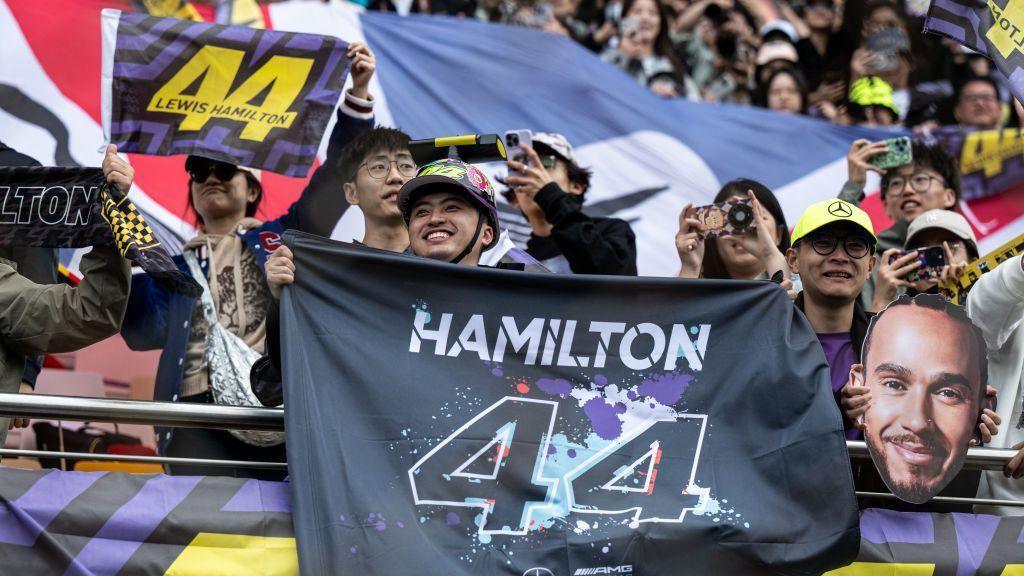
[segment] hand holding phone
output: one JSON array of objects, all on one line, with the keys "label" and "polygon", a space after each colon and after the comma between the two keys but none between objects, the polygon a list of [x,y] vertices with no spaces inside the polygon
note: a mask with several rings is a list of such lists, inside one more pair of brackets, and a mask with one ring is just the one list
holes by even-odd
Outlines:
[{"label": "hand holding phone", "polygon": [[623,36],[630,39],[634,39],[639,31],[639,22],[634,18],[629,17],[623,19],[621,23],[620,29]]},{"label": "hand holding phone", "polygon": [[[528,164],[528,160],[523,148],[532,148],[532,131],[527,129],[508,131],[505,134],[505,145],[508,159],[523,164]],[[509,169],[509,176],[523,176],[521,172]]]},{"label": "hand holding phone", "polygon": [[[941,271],[947,264],[946,252],[943,246],[928,246],[916,250],[920,267],[914,270],[909,271],[902,279],[912,283],[922,280],[937,280],[941,275]],[[889,262],[891,264],[896,260],[907,255],[911,252],[900,252],[890,257]]]},{"label": "hand holding phone", "polygon": [[742,198],[695,208],[695,217],[704,226],[703,238],[710,238],[747,233],[754,230],[756,226],[753,208],[749,198]]},{"label": "hand holding phone", "polygon": [[912,145],[909,137],[900,137],[883,140],[888,150],[886,153],[873,156],[869,161],[869,163],[882,170],[911,164],[913,160],[912,153]]}]

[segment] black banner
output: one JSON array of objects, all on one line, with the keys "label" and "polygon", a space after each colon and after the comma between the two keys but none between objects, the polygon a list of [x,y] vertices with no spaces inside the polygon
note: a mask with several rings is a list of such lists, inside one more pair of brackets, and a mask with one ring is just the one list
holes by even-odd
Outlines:
[{"label": "black banner", "polygon": [[100,190],[106,181],[100,168],[55,168],[21,167],[17,168],[0,168],[0,245],[15,246],[78,247],[113,244],[110,230],[100,213]]},{"label": "black banner", "polygon": [[61,248],[77,248],[91,246],[117,246],[120,253],[170,289],[188,295],[197,296],[200,292],[198,285],[186,274],[178,269],[166,251],[156,239],[146,220],[124,193],[107,184],[101,168],[41,167],[0,167],[0,245]]},{"label": "black banner", "polygon": [[281,303],[288,455],[301,568],[304,573],[380,574],[643,575],[819,574],[854,560],[859,540],[857,509],[840,417],[831,392],[826,362],[812,329],[778,286],[769,283],[530,274],[451,265],[397,255],[368,253],[347,245],[289,231],[284,238],[295,254],[296,284],[286,289]]}]

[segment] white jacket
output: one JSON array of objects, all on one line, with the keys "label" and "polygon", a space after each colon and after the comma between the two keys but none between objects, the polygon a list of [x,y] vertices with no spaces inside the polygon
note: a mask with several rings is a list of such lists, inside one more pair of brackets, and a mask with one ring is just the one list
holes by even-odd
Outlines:
[{"label": "white jacket", "polygon": [[[1022,381],[1024,362],[1024,273],[1021,256],[1015,256],[981,277],[968,295],[967,312],[974,323],[983,331],[988,350],[988,366],[989,384],[998,390],[997,411],[1002,420],[999,433],[988,446],[995,448],[1010,448],[1024,439],[1024,422],[1022,418],[1022,401],[1024,397],[1024,385]],[[1024,500],[1024,479],[1015,480],[1004,476],[1001,471],[983,472],[978,497],[1013,500]],[[994,513],[1001,515],[1024,515],[1024,507],[977,508],[976,512]]]}]

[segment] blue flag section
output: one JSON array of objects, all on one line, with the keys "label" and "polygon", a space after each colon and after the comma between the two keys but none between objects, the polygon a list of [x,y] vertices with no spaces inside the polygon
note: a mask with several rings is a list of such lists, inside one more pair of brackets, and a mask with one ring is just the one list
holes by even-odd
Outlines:
[{"label": "blue flag section", "polygon": [[569,574],[691,574],[815,574],[853,562],[859,548],[857,509],[840,417],[831,392],[826,364],[811,328],[775,284],[532,274],[456,266],[369,251],[288,231],[285,237],[302,272],[281,301],[287,442],[300,565],[304,573],[399,574]]},{"label": "blue flag section", "polygon": [[[576,148],[624,137],[621,153],[645,156],[654,161],[656,147],[643,137],[659,134],[677,163],[695,162],[683,183],[712,198],[720,183],[755,173],[770,189],[786,185],[842,157],[855,137],[881,138],[882,131],[834,125],[820,120],[782,115],[750,107],[716,106],[660,98],[583,47],[563,37],[535,30],[441,17],[407,18],[381,12],[368,12],[360,16],[363,32],[378,56],[381,83],[396,125],[416,137],[473,132],[502,134],[507,130],[523,127],[563,133]],[[424,114],[424,96],[432,102],[430,114]],[[701,181],[702,173],[710,172],[714,182]],[[768,145],[786,141],[787,146]]]}]

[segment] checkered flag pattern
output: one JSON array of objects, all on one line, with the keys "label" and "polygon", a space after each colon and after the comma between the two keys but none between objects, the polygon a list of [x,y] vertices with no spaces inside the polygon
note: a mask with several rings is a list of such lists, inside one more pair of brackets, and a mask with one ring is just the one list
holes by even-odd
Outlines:
[{"label": "checkered flag pattern", "polygon": [[123,196],[118,202],[111,197],[108,187],[104,187],[101,191],[103,205],[101,214],[110,227],[114,237],[115,243],[123,256],[127,256],[128,250],[133,246],[141,250],[157,247],[161,244],[155,239],[153,232],[141,214],[127,196]]},{"label": "checkered flag pattern", "polygon": [[179,269],[155,237],[154,233],[143,216],[125,194],[115,186],[105,182],[100,191],[101,215],[110,227],[114,242],[122,255],[136,263],[148,274],[173,291],[194,297],[201,294],[201,288],[190,275]]},{"label": "checkered flag pattern", "polygon": [[101,168],[57,167],[40,167],[0,167],[0,246],[25,246],[72,249],[93,246],[116,246],[122,256],[140,267],[157,282],[170,291],[194,297],[201,295],[200,287],[187,272],[179,268],[158,239],[158,234],[167,237],[165,228],[155,233],[143,215],[121,190],[107,182]]}]

